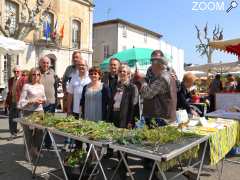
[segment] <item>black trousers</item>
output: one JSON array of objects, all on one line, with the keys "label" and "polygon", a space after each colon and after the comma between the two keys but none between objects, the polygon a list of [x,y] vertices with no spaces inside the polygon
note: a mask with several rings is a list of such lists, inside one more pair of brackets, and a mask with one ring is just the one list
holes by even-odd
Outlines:
[{"label": "black trousers", "polygon": [[208,100],[209,98],[210,104],[209,112],[211,112],[215,111],[215,95],[209,95]]},{"label": "black trousers", "polygon": [[12,103],[9,108],[9,130],[12,135],[16,134],[17,132],[17,122],[14,121],[15,118],[19,118],[20,116],[20,111],[21,110],[17,109],[17,103]]},{"label": "black trousers", "polygon": [[[44,112],[47,113],[53,113],[54,114],[55,113],[56,105],[57,104],[49,104],[49,105],[44,107]],[[45,147],[48,149],[51,147],[52,143],[51,139],[48,133],[47,133],[45,137],[44,144],[45,142]]]}]

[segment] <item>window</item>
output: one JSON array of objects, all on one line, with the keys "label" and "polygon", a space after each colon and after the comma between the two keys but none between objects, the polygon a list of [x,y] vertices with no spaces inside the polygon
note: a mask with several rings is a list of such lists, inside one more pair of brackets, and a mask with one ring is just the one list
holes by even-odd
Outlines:
[{"label": "window", "polygon": [[104,58],[108,58],[110,56],[109,49],[109,45],[104,45]]},{"label": "window", "polygon": [[72,47],[74,48],[78,48],[78,49],[80,48],[80,44],[81,30],[81,23],[79,21],[75,20],[73,20],[72,23]]},{"label": "window", "polygon": [[128,48],[126,46],[122,46],[122,50],[126,50]]},{"label": "window", "polygon": [[6,2],[5,0],[5,27],[8,31],[9,29],[10,34],[13,35],[16,29],[18,21],[18,16],[19,8],[18,4],[15,3],[11,1],[7,0]]},{"label": "window", "polygon": [[17,55],[16,64],[17,65],[19,65],[19,55]]},{"label": "window", "polygon": [[[50,31],[49,37],[50,39],[50,34],[53,32],[54,28],[54,15],[50,12],[46,12],[46,10],[43,14],[44,19],[44,23],[48,23],[48,25],[49,25],[51,30]],[[45,30],[43,25],[43,27],[43,35],[44,37],[44,32]]]},{"label": "window", "polygon": [[148,33],[144,32],[144,42],[147,43],[147,34]]},{"label": "window", "polygon": [[8,81],[8,73],[7,68],[8,70],[7,63],[7,56],[4,56],[4,63],[3,70],[4,76],[3,74],[4,79],[3,77],[4,81],[4,83],[7,83]]},{"label": "window", "polygon": [[127,26],[123,25],[122,28],[123,28],[122,31],[122,36],[126,38],[127,38]]}]

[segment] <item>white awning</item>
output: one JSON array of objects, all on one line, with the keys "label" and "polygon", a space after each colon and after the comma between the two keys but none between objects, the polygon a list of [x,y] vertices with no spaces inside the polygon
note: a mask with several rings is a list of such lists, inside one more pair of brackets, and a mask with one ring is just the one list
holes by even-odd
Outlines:
[{"label": "white awning", "polygon": [[0,54],[9,54],[11,55],[23,53],[26,47],[25,42],[18,40],[16,40],[12,38],[5,37],[0,35]]},{"label": "white awning", "polygon": [[218,73],[223,72],[221,73],[230,72],[235,72],[240,71],[240,63],[238,62],[230,62],[226,63],[213,63],[201,65],[191,66],[185,67],[185,70],[188,71],[195,71],[210,72],[214,72]]}]

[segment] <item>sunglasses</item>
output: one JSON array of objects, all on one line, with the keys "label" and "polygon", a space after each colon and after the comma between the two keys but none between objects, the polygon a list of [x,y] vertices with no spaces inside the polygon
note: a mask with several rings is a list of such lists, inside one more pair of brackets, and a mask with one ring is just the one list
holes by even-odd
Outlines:
[{"label": "sunglasses", "polygon": [[14,73],[17,73],[21,71],[19,71],[14,71]]},{"label": "sunglasses", "polygon": [[40,76],[40,73],[36,74],[35,73],[31,75],[33,76]]}]

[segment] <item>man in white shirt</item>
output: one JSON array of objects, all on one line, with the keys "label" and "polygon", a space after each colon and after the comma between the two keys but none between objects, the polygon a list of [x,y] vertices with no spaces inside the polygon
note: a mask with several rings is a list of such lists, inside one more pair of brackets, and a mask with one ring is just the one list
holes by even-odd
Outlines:
[{"label": "man in white shirt", "polygon": [[85,60],[84,59],[80,59],[76,64],[76,67],[78,71],[73,75],[71,80],[68,86],[67,90],[68,94],[67,103],[67,111],[68,115],[72,115],[76,118],[78,119],[81,112],[80,111],[80,102],[82,94],[83,87],[88,84],[89,84],[91,80],[90,79],[87,72],[87,65]]}]

